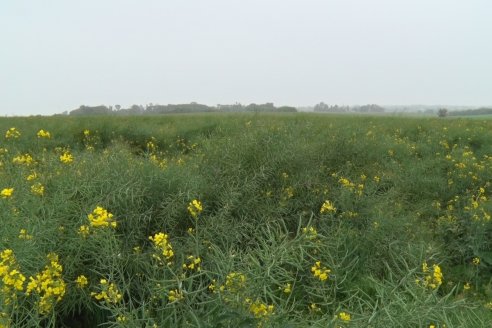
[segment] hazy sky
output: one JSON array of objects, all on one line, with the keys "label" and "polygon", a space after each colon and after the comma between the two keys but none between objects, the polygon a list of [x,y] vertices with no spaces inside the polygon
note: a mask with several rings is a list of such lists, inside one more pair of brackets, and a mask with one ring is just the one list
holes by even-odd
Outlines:
[{"label": "hazy sky", "polygon": [[0,115],[52,114],[74,109],[82,105],[113,105],[187,103],[194,101],[211,105],[237,102],[250,103],[273,102],[277,105],[313,105],[321,101],[330,104],[427,104],[492,105],[492,1],[488,0],[159,0],[0,0]]}]

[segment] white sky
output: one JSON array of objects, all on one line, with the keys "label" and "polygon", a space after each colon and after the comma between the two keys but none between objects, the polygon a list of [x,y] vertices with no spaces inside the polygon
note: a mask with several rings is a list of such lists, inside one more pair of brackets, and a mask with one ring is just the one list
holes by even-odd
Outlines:
[{"label": "white sky", "polygon": [[187,103],[194,101],[211,105],[239,102],[243,104],[273,102],[277,105],[313,105],[321,101],[330,104],[417,104],[492,105],[492,0],[186,0],[0,0],[0,115],[52,114],[74,109],[82,105],[113,105]]}]

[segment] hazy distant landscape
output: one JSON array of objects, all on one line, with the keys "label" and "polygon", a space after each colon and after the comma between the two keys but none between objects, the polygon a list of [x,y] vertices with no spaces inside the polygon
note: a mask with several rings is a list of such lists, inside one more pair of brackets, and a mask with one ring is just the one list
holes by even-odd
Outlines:
[{"label": "hazy distant landscape", "polygon": [[[70,111],[66,111],[55,115],[69,115],[73,116],[94,115],[149,115],[168,114],[191,113],[210,113],[214,112],[233,113],[244,113],[253,112],[272,113],[299,112],[330,113],[374,114],[415,114],[429,116],[461,116],[492,115],[492,107],[485,107],[449,106],[426,106],[422,105],[408,106],[381,106],[374,104],[351,106],[328,105],[322,102],[310,107],[276,106],[272,103],[243,105],[239,103],[228,105],[221,105],[211,106],[192,102],[188,104],[176,104],[160,105],[151,103],[146,105],[133,105],[128,108],[123,108],[119,105],[109,106],[102,105],[98,106],[88,106],[82,105],[78,108]],[[444,111],[442,115],[439,114],[439,110]]]}]

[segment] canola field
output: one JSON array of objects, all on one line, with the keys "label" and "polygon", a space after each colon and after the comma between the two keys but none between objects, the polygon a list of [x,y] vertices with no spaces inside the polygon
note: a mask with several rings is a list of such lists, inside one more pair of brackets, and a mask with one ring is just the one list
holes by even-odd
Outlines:
[{"label": "canola field", "polygon": [[52,117],[0,118],[0,327],[414,327],[492,327],[492,120],[331,116],[333,115],[298,114],[211,114],[144,117]]}]

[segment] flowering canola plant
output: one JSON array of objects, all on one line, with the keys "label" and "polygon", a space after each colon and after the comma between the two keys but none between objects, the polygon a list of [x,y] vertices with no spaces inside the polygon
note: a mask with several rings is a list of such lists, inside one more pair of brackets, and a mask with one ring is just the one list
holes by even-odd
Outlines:
[{"label": "flowering canola plant", "polygon": [[117,223],[113,218],[113,214],[109,212],[101,206],[97,206],[93,211],[93,212],[88,215],[88,218],[92,227],[109,227],[116,228],[117,224]]},{"label": "flowering canola plant", "polygon": [[37,294],[39,298],[37,304],[39,313],[45,315],[49,313],[53,309],[54,305],[62,300],[66,291],[66,285],[62,277],[63,268],[59,261],[58,254],[50,253],[47,257],[49,261],[49,264],[45,266],[44,270],[33,277],[31,277],[26,289],[26,295]]},{"label": "flowering canola plant", "polygon": [[153,236],[148,237],[153,243],[154,248],[158,253],[152,256],[161,262],[166,259],[167,263],[171,263],[174,253],[171,243],[169,242],[168,235],[161,232],[157,233]]},{"label": "flowering canola plant", "polygon": [[70,152],[66,151],[59,157],[60,161],[65,164],[69,164],[73,162],[74,158],[72,154]]},{"label": "flowering canola plant", "polygon": [[3,198],[10,198],[12,195],[14,191],[14,188],[5,188],[0,192],[0,196]]},{"label": "flowering canola plant", "polygon": [[319,261],[318,261],[311,267],[311,271],[314,277],[319,279],[321,281],[325,281],[329,278],[329,274],[331,271],[330,269],[321,266],[321,262]]},{"label": "flowering canola plant", "polygon": [[50,139],[51,137],[51,133],[42,129],[37,132],[37,137],[39,138],[43,138]]},{"label": "flowering canola plant", "polygon": [[422,265],[422,270],[424,274],[425,274],[424,279],[416,279],[416,283],[419,284],[422,282],[424,287],[427,287],[431,289],[436,289],[442,284],[443,276],[441,269],[439,265],[435,264],[432,267],[432,269],[430,269],[426,261]]},{"label": "flowering canola plant", "polygon": [[196,199],[189,203],[188,207],[188,211],[193,218],[197,218],[199,214],[203,211],[202,203],[198,200],[196,200]]},{"label": "flowering canola plant", "polygon": [[105,279],[101,279],[100,282],[100,286],[101,290],[99,293],[93,292],[91,294],[96,300],[115,304],[121,301],[122,297],[122,295],[118,288],[114,283],[110,283]]},{"label": "flowering canola plant", "polygon": [[7,305],[17,298],[17,292],[23,291],[23,286],[26,279],[24,275],[20,271],[14,254],[11,249],[4,249],[0,254],[0,275],[2,287],[0,291],[3,296],[4,304]]},{"label": "flowering canola plant", "polygon": [[320,210],[321,215],[322,214],[327,213],[335,213],[337,209],[334,207],[333,203],[332,203],[328,200],[326,200],[322,205],[322,206]]},{"label": "flowering canola plant", "polygon": [[19,138],[21,134],[15,127],[11,127],[6,131],[5,136],[6,139],[15,139]]},{"label": "flowering canola plant", "polygon": [[84,275],[80,275],[76,278],[75,282],[78,288],[83,288],[88,285],[88,279]]}]

